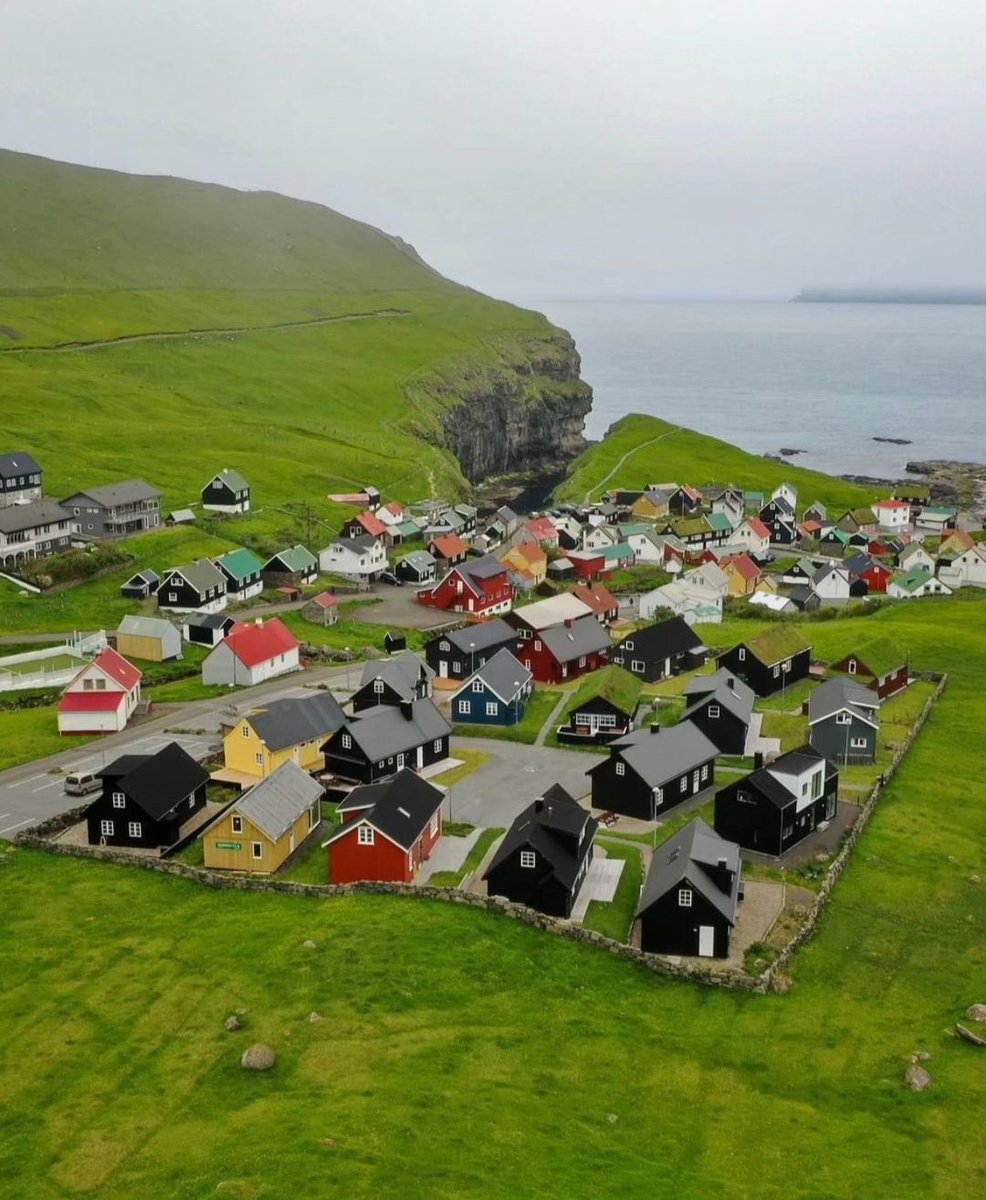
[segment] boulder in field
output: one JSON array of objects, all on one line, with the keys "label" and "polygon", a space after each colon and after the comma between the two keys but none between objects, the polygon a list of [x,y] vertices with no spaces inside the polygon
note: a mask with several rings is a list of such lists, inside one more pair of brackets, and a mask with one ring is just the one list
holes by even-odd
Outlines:
[{"label": "boulder in field", "polygon": [[272,1048],[266,1044],[258,1043],[249,1047],[243,1054],[241,1058],[241,1067],[248,1070],[263,1071],[271,1069],[275,1065],[276,1055]]},{"label": "boulder in field", "polygon": [[913,1091],[920,1092],[925,1090],[932,1084],[932,1078],[928,1071],[912,1062],[908,1067],[905,1076],[905,1081],[908,1087]]},{"label": "boulder in field", "polygon": [[977,1003],[970,1006],[967,1010],[967,1016],[974,1021],[981,1023],[986,1023],[986,1004]]},{"label": "boulder in field", "polygon": [[986,1038],[980,1034],[969,1029],[961,1024],[956,1023],[956,1031],[960,1038],[976,1046],[986,1046]]},{"label": "boulder in field", "polygon": [[241,1028],[241,1023],[236,1015],[231,1015],[225,1019],[224,1025],[225,1029],[230,1032],[235,1031]]}]

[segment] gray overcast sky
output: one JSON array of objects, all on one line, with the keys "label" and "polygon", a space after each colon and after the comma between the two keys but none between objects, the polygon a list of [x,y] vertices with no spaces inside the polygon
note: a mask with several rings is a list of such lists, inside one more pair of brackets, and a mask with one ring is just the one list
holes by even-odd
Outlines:
[{"label": "gray overcast sky", "polygon": [[0,30],[0,146],[96,165],[211,180],[243,188],[268,188],[322,202],[408,238],[435,267],[458,279],[507,298],[603,295],[784,294],[812,282],[986,283],[986,2],[982,0],[291,0],[3,0]]}]

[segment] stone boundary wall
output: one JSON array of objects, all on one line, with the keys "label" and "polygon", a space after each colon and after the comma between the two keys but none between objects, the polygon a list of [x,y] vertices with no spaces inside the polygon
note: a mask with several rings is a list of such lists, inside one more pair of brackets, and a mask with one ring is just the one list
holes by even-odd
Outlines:
[{"label": "stone boundary wall", "polygon": [[938,682],[904,744],[897,750],[887,771],[875,784],[855,824],[829,868],[823,882],[802,923],[776,960],[758,977],[724,968],[711,959],[708,966],[675,962],[498,896],[485,896],[453,888],[377,882],[362,882],[338,885],[306,884],[283,880],[221,874],[172,859],[144,857],[119,848],[60,843],[51,839],[81,820],[88,803],[58,815],[16,836],[15,841],[21,845],[70,856],[94,859],[176,875],[215,889],[245,890],[319,898],[372,894],[390,895],[438,901],[482,909],[577,942],[586,943],[621,958],[628,959],[656,973],[701,984],[759,993],[769,991],[798,948],[814,934],[819,917],[879,799],[884,784],[890,780],[944,689],[948,677],[925,673],[918,677]]}]

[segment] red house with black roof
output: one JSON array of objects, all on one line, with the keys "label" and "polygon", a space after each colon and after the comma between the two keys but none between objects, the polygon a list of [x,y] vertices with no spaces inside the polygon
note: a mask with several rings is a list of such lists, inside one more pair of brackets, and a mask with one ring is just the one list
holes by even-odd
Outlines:
[{"label": "red house with black roof", "polygon": [[452,566],[434,587],[420,590],[416,595],[419,604],[482,618],[509,611],[515,593],[508,577],[508,568],[493,555],[485,555]]},{"label": "red house with black roof", "polygon": [[363,880],[402,883],[411,882],[441,836],[444,791],[406,768],[382,781],[354,788],[338,807],[343,823],[322,845],[328,852],[328,879],[331,884],[349,883]]}]

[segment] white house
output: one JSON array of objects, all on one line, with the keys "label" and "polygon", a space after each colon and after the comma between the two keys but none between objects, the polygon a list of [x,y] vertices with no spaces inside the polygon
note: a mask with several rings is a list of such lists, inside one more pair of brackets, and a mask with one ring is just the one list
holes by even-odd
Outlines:
[{"label": "white house", "polygon": [[884,499],[875,502],[872,506],[879,527],[883,530],[894,532],[898,532],[909,528],[911,507],[907,501],[893,499]]},{"label": "white house", "polygon": [[279,618],[274,617],[267,620],[235,625],[224,640],[215,647],[202,663],[202,680],[204,684],[218,684],[250,686],[299,669],[299,642]]},{"label": "white house", "polygon": [[783,498],[790,506],[792,513],[796,512],[797,508],[797,501],[798,493],[796,488],[788,482],[784,481],[774,488],[771,494],[771,499]]},{"label": "white house", "polygon": [[663,563],[665,558],[664,539],[656,533],[652,526],[637,530],[635,526],[624,526],[623,531],[623,539],[634,551],[636,562]]},{"label": "white house", "polygon": [[583,548],[587,551],[598,551],[607,547],[619,544],[621,537],[619,531],[608,525],[597,525],[585,531],[583,542]]},{"label": "white house", "polygon": [[832,565],[826,565],[819,568],[812,578],[811,583],[812,589],[822,602],[835,603],[847,603],[850,597],[850,579],[849,574],[845,569]]},{"label": "white house", "polygon": [[699,584],[680,579],[643,594],[639,597],[639,616],[643,619],[653,616],[656,610],[663,608],[670,610],[673,614],[682,616],[688,624],[701,623],[720,623],[722,619],[722,596]]},{"label": "white house", "polygon": [[978,544],[953,557],[951,567],[958,572],[958,577],[961,581],[960,586],[969,586],[986,588],[986,545]]},{"label": "white house", "polygon": [[770,540],[770,528],[758,517],[751,517],[740,524],[733,535],[736,541],[741,543],[748,552],[754,555],[763,555],[769,550]]},{"label": "white house", "polygon": [[956,509],[945,506],[923,507],[915,522],[915,527],[931,531],[942,535],[949,529],[954,527],[956,516]]},{"label": "white house", "polygon": [[729,581],[724,571],[715,562],[706,562],[697,567],[682,574],[680,582],[688,584],[698,584],[721,598],[729,594]]},{"label": "white house", "polygon": [[57,716],[59,733],[114,733],[124,729],[140,701],[141,671],[113,649],[105,647],[99,655],[79,671],[66,687],[59,701]]},{"label": "white house", "polygon": [[787,612],[792,613],[796,611],[796,607],[789,598],[780,594],[763,591],[754,591],[748,598],[750,604],[760,606],[774,612]]},{"label": "white house", "polygon": [[319,570],[333,572],[356,579],[367,579],[386,569],[387,563],[385,545],[382,539],[363,534],[353,538],[341,537],[336,539],[327,547],[319,552]]},{"label": "white house", "polygon": [[952,595],[952,588],[923,568],[918,568],[893,577],[887,587],[887,597],[898,599],[917,598],[934,595]]},{"label": "white house", "polygon": [[898,556],[898,564],[901,569],[908,571],[919,568],[924,568],[933,574],[936,566],[936,560],[919,541],[914,541],[903,547]]}]

